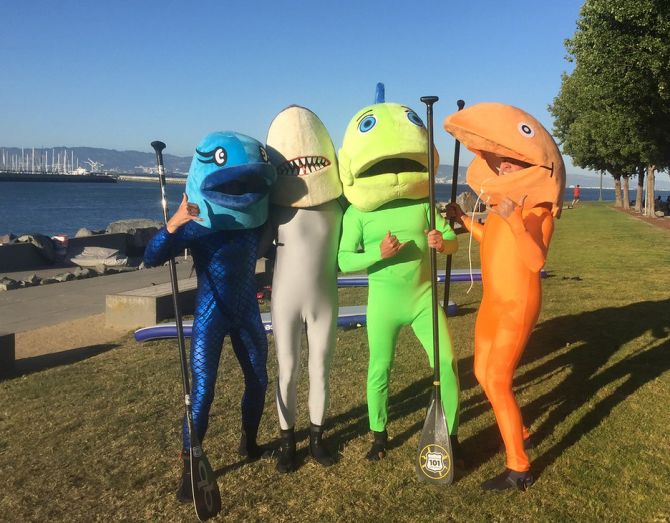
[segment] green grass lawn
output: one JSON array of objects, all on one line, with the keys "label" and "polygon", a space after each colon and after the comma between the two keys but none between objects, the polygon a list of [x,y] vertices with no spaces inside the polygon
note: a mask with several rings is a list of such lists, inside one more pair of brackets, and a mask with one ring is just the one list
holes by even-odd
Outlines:
[{"label": "green grass lawn", "polygon": [[[498,451],[500,440],[493,414],[472,372],[473,328],[482,287],[479,283],[466,295],[467,283],[452,284],[452,298],[460,305],[460,314],[449,322],[458,357],[462,389],[461,439],[472,466],[449,487],[437,488],[417,482],[413,464],[430,392],[430,372],[424,352],[408,328],[401,333],[392,381],[389,431],[392,447],[386,460],[372,464],[362,458],[370,445],[365,398],[367,343],[364,329],[340,330],[331,375],[331,401],[326,437],[340,452],[340,462],[324,470],[307,457],[307,375],[303,370],[299,389],[300,469],[292,475],[279,476],[271,459],[243,465],[236,455],[240,423],[241,374],[227,342],[224,350],[205,449],[217,474],[223,502],[222,521],[670,521],[670,234],[602,204],[589,203],[565,212],[557,224],[547,265],[542,314],[516,374],[515,387],[524,418],[534,434],[536,448],[529,452],[539,481],[527,492],[485,493],[478,484],[504,468],[504,454]],[[193,507],[178,504],[173,497],[181,467],[176,458],[180,448],[181,388],[176,343],[167,341],[138,345],[130,335],[117,346],[91,348],[97,355],[77,362],[41,370],[0,382],[0,521],[194,521]],[[273,399],[276,375],[273,341],[270,335],[269,384],[260,442],[275,441],[279,427]],[[351,289],[341,293],[342,304],[364,302],[365,290]],[[462,235],[454,267],[467,267],[467,236]],[[473,263],[478,266],[478,246],[473,244]]]}]

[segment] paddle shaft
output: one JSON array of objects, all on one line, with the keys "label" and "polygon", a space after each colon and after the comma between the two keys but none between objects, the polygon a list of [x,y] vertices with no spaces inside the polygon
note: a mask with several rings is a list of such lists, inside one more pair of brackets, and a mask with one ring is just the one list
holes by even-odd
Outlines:
[{"label": "paddle shaft", "polygon": [[[195,446],[199,445],[199,441],[193,442],[194,433],[192,427],[190,391],[188,368],[186,357],[185,340],[179,296],[178,282],[174,257],[171,252],[169,259],[169,269],[171,282],[173,302],[180,358],[183,390],[185,402],[187,422],[191,446]],[[166,192],[166,183],[162,152],[166,146],[163,142],[155,141],[150,144],[154,149],[156,153],[156,157],[161,195],[161,203],[163,212],[164,222],[167,228],[169,213]]]},{"label": "paddle shaft", "polygon": [[[455,142],[452,178],[451,191],[451,203],[455,203],[457,194],[458,173],[459,167],[460,145],[460,141],[456,139]],[[452,269],[452,255],[450,254],[446,258],[444,295],[443,306],[446,313],[448,307],[450,291],[450,277]],[[457,103],[458,111],[463,110],[465,103],[463,100],[458,100]],[[450,218],[449,224],[453,231],[455,221],[454,218]]]},{"label": "paddle shaft", "polygon": [[[440,401],[440,376],[439,353],[438,299],[436,249],[430,247],[430,259],[432,307],[433,345],[434,375],[433,384],[435,388],[435,397]],[[435,220],[436,199],[435,190],[434,140],[433,129],[433,105],[440,99],[436,96],[421,97],[421,101],[426,104],[427,114],[428,148],[429,190],[429,231],[435,230],[436,225]]]}]

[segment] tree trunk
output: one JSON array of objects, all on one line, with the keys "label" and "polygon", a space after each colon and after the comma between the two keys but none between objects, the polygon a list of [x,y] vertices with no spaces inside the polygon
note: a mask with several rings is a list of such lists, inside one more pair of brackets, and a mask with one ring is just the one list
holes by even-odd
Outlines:
[{"label": "tree trunk", "polygon": [[647,187],[646,196],[645,215],[649,217],[655,217],[654,201],[655,195],[655,166],[651,165],[647,165]]},{"label": "tree trunk", "polygon": [[643,200],[644,186],[645,170],[643,166],[639,166],[638,169],[638,178],[636,194],[635,207],[635,211],[642,214],[642,204]]},{"label": "tree trunk", "polygon": [[630,209],[629,188],[629,177],[627,176],[623,176],[623,209],[628,210]]},{"label": "tree trunk", "polygon": [[611,174],[614,178],[615,182],[615,207],[622,207],[621,181],[621,175],[619,174]]}]

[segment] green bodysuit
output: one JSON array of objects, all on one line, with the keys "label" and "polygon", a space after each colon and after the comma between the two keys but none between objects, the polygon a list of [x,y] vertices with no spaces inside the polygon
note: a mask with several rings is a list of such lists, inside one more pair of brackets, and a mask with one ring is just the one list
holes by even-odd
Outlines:
[{"label": "green bodysuit", "polygon": [[[426,200],[396,199],[370,211],[362,211],[351,205],[344,214],[338,260],[341,271],[348,272],[367,270],[369,277],[369,288],[367,314],[367,328],[369,348],[369,361],[367,385],[367,397],[370,427],[375,432],[385,431],[388,415],[388,386],[399,330],[404,325],[411,325],[428,356],[430,366],[433,367],[432,306],[429,253],[425,231],[429,229],[429,205]],[[441,397],[451,435],[458,434],[459,388],[457,370],[444,312],[440,307],[438,311],[439,334]],[[442,216],[436,213],[436,229],[443,234],[445,254],[455,252],[457,248],[456,235]],[[399,241],[409,243],[392,258],[382,259],[379,245],[389,230]],[[358,252],[361,245],[364,251]]]}]

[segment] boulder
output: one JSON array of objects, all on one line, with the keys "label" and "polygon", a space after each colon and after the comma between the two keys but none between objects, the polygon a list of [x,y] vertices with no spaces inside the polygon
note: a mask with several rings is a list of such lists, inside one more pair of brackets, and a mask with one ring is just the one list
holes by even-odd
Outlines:
[{"label": "boulder", "polygon": [[104,234],[105,231],[99,230],[101,231],[94,231],[84,227],[79,229],[75,235],[75,238],[87,237],[91,236]]},{"label": "boulder", "polygon": [[0,245],[14,243],[16,239],[15,235],[11,233],[8,234],[0,235]]},{"label": "boulder", "polygon": [[95,271],[88,268],[78,267],[72,271],[76,278],[77,279],[84,279],[96,276],[97,275]]},{"label": "boulder", "polygon": [[16,289],[20,287],[20,283],[17,281],[13,279],[6,277],[4,277],[0,279],[0,291],[4,291]]},{"label": "boulder", "polygon": [[477,199],[471,191],[465,191],[457,196],[456,202],[461,208],[464,212],[468,213],[472,213]]},{"label": "boulder", "polygon": [[106,230],[107,234],[118,233],[125,233],[130,236],[128,245],[132,252],[143,251],[149,241],[162,226],[162,223],[155,220],[141,219],[129,219],[116,221],[109,224]]},{"label": "boulder", "polygon": [[36,274],[32,274],[27,278],[23,280],[22,280],[25,284],[26,287],[39,285],[41,281],[41,278]]}]

